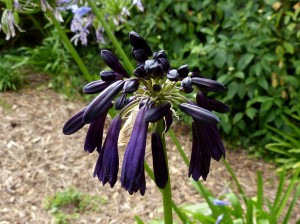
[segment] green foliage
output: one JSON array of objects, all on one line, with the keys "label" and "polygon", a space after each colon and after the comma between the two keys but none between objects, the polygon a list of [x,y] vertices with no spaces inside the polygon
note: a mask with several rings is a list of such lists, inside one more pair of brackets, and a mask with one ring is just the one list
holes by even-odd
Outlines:
[{"label": "green foliage", "polygon": [[268,124],[282,130],[285,126],[285,122],[280,116],[286,108],[290,108],[298,103],[300,88],[300,46],[299,37],[300,7],[294,9],[293,1],[276,4],[272,1],[249,1],[246,5],[234,0],[223,0],[216,3],[212,0],[198,1],[173,1],[169,0],[159,1],[147,1],[146,8],[146,14],[136,15],[129,22],[134,30],[142,34],[150,42],[154,49],[165,49],[168,55],[172,60],[172,66],[179,67],[184,60],[194,70],[199,69],[203,75],[217,80],[227,85],[228,93],[226,97],[219,96],[231,107],[231,113],[227,115],[222,115],[221,130],[228,140],[235,141],[243,146],[249,146],[249,143],[262,146],[269,141],[272,134],[264,125]]},{"label": "green foliage", "polygon": [[275,128],[271,126],[266,126],[275,134],[271,138],[273,142],[266,145],[265,148],[277,154],[274,161],[279,165],[278,171],[280,172],[285,169],[295,171],[300,168],[300,142],[299,138],[300,134],[300,126],[299,128],[300,120],[300,107],[297,111],[293,112],[287,111],[285,115],[280,115],[284,123],[289,127],[282,131]]},{"label": "green foliage", "polygon": [[107,203],[102,197],[84,194],[74,189],[70,188],[65,191],[61,192],[57,192],[54,197],[50,196],[46,197],[44,204],[45,209],[55,216],[56,223],[60,224],[69,223],[70,220],[79,218],[80,214],[93,211],[99,211],[100,207],[98,206]]},{"label": "green foliage", "polygon": [[[276,224],[281,223],[283,224],[290,223],[292,212],[300,195],[300,185],[297,181],[300,169],[296,171],[291,180],[286,180],[286,173],[282,173],[281,172],[275,199],[272,201],[265,196],[263,180],[262,176],[260,172],[257,173],[257,192],[255,197],[249,197],[245,195],[244,190],[235,175],[232,171],[229,165],[225,162],[227,169],[231,173],[235,183],[238,187],[240,193],[228,192],[228,191],[219,196],[218,199],[230,204],[228,205],[215,205],[213,202],[216,197],[203,185],[199,182],[191,181],[198,193],[202,195],[206,202],[195,204],[185,204],[180,207],[181,211],[187,215],[189,219],[184,223],[200,223],[215,224],[218,219],[222,216],[221,223],[238,224],[248,224],[257,223]],[[140,217],[135,217],[136,222],[139,224],[144,224]],[[147,223],[163,223],[163,220],[152,220]]]},{"label": "green foliage", "polygon": [[12,90],[16,90],[20,88],[21,87],[23,83],[22,82],[24,77],[23,76],[19,71],[20,70],[15,69],[13,64],[9,61],[5,59],[2,59],[0,63],[0,91]]}]

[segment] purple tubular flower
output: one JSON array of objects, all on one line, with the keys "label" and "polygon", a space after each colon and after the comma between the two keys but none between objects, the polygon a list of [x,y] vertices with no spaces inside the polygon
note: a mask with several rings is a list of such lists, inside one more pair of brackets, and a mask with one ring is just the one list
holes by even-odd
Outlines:
[{"label": "purple tubular flower", "polygon": [[121,64],[115,55],[110,52],[111,51],[106,50],[102,50],[101,52],[101,56],[105,63],[114,71],[122,75],[127,78],[129,78],[130,77],[126,70],[125,69]]},{"label": "purple tubular flower", "polygon": [[200,91],[199,91],[196,96],[196,99],[197,105],[206,109],[215,111],[221,113],[225,113],[229,112],[230,109],[229,106],[223,103],[212,98],[210,98],[206,97],[206,95]]},{"label": "purple tubular flower", "polygon": [[91,9],[92,8],[83,6],[78,8],[76,6],[72,11],[72,13],[76,15],[76,16],[80,18],[86,14],[92,11],[91,10]]},{"label": "purple tubular flower", "polygon": [[98,81],[94,81],[89,83],[83,88],[83,92],[88,94],[92,94],[99,93],[106,89],[111,83],[107,83],[107,82],[100,80],[96,80]]},{"label": "purple tubular flower", "polygon": [[[217,161],[219,161],[222,157],[222,155],[225,159],[225,148],[220,137],[217,127],[215,124],[209,125],[204,125],[200,122],[199,121],[195,121],[196,131],[197,129],[197,134],[202,136],[203,137],[203,141],[202,142],[203,146],[207,148],[207,152],[209,153],[211,157]],[[209,103],[209,102],[204,94],[200,92],[198,92],[197,97],[196,95],[198,105],[208,110],[210,110],[211,109]]]},{"label": "purple tubular flower", "polygon": [[101,79],[106,82],[111,82],[119,80],[122,80],[123,79],[123,75],[120,74],[116,72],[112,71],[101,71],[100,74]]},{"label": "purple tubular flower", "polygon": [[192,83],[195,85],[208,91],[219,92],[224,92],[226,89],[226,87],[222,84],[214,80],[204,78],[194,77],[192,79]]},{"label": "purple tubular flower", "polygon": [[134,93],[138,88],[140,84],[140,83],[139,79],[128,79],[130,80],[126,80],[123,88],[125,93]]},{"label": "purple tubular flower", "polygon": [[63,128],[63,133],[66,135],[70,135],[76,132],[82,128],[85,124],[82,120],[83,115],[86,109],[87,108],[83,108],[83,109],[71,117],[65,124]]},{"label": "purple tubular flower", "polygon": [[121,110],[126,104],[126,93],[121,94],[118,98],[117,98],[115,102],[115,106],[116,110]]},{"label": "purple tubular flower", "polygon": [[162,140],[158,133],[157,132],[153,132],[151,138],[152,153],[153,161],[153,166],[154,172],[155,182],[159,188],[164,189],[168,181],[168,168],[167,168],[165,156],[163,147]]},{"label": "purple tubular flower", "polygon": [[104,186],[108,181],[110,185],[113,188],[117,180],[117,176],[119,163],[118,148],[118,138],[122,123],[122,119],[118,116],[117,115],[112,121],[110,126],[104,143],[99,155],[94,171],[94,177],[98,176],[98,178],[103,184]]},{"label": "purple tubular flower", "polygon": [[90,123],[98,118],[111,106],[111,102],[114,98],[121,90],[123,86],[124,82],[125,81],[119,80],[112,84],[108,87],[95,98],[87,107],[83,115],[83,122],[86,123]]},{"label": "purple tubular flower", "polygon": [[165,128],[164,132],[167,132],[172,124],[173,122],[172,112],[170,109],[167,114],[165,116]]},{"label": "purple tubular flower", "polygon": [[188,76],[189,70],[189,69],[188,65],[184,65],[180,66],[177,70],[178,74],[179,74],[179,78],[182,79],[183,79]]},{"label": "purple tubular flower", "polygon": [[132,30],[129,34],[129,39],[132,46],[137,50],[142,49],[146,54],[149,58],[152,54],[152,51],[150,47],[146,41],[137,33],[133,31]]},{"label": "purple tubular flower", "polygon": [[91,153],[97,148],[97,150],[99,153],[102,145],[102,143],[103,131],[106,117],[108,112],[108,108],[99,118],[90,123],[90,125],[85,139],[84,148],[86,152],[87,150],[90,154]]},{"label": "purple tubular flower", "polygon": [[205,143],[205,140],[201,134],[196,129],[196,125],[194,122],[192,125],[193,140],[192,145],[192,150],[190,162],[188,177],[192,176],[192,178],[196,181],[198,181],[201,176],[205,181],[209,172],[211,157],[208,153],[207,150],[203,144],[203,140]]},{"label": "purple tubular flower", "polygon": [[145,121],[154,123],[155,122],[156,122],[163,118],[169,112],[171,107],[171,103],[170,102],[166,102],[157,106],[152,107],[149,109],[147,111],[145,115]]},{"label": "purple tubular flower", "polygon": [[128,194],[132,194],[135,192],[140,191],[141,195],[144,195],[146,188],[145,175],[144,170],[144,166],[145,152],[148,123],[144,119],[145,114],[147,110],[147,106],[145,104],[139,111],[133,126],[132,133],[125,152],[122,169],[121,179],[121,183],[122,187],[130,193]]},{"label": "purple tubular flower", "polygon": [[211,124],[215,124],[219,122],[219,118],[211,112],[209,110],[201,108],[201,107],[187,103],[181,103],[183,104],[179,104],[179,109],[185,113],[189,115],[194,119],[202,123]]},{"label": "purple tubular flower", "polygon": [[167,73],[167,78],[172,81],[177,81],[179,77],[179,75],[177,71],[178,70],[173,69],[171,70]]}]

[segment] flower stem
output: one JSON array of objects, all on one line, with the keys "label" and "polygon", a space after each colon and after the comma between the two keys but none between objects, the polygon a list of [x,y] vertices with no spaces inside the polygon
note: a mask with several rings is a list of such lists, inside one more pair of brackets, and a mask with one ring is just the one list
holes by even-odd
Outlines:
[{"label": "flower stem", "polygon": [[173,223],[172,210],[172,197],[170,179],[169,170],[167,154],[166,147],[164,131],[164,123],[162,119],[156,123],[156,128],[155,126],[156,131],[160,136],[162,140],[162,145],[163,145],[166,163],[168,170],[167,168],[168,176],[168,181],[164,189],[162,189],[163,200],[164,216],[164,223],[167,224],[171,224]]},{"label": "flower stem", "polygon": [[86,80],[89,81],[89,82],[93,80],[92,76],[90,75],[88,70],[82,61],[80,57],[75,49],[64,31],[52,12],[49,11],[49,13],[51,20],[52,21],[60,36],[66,47],[79,67],[83,74]]},{"label": "flower stem", "polygon": [[106,22],[104,18],[105,18],[101,10],[98,9],[96,5],[94,0],[87,0],[94,14],[97,18],[103,27],[107,34],[110,39],[118,52],[120,56],[123,60],[124,65],[128,70],[130,75],[132,73],[134,69],[131,63],[115,37],[109,26]]}]

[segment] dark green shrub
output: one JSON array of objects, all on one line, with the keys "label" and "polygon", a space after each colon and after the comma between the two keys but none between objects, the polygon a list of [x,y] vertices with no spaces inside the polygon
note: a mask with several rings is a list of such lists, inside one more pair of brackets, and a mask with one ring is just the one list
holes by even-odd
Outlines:
[{"label": "dark green shrub", "polygon": [[3,59],[0,63],[0,91],[12,90],[16,90],[20,88],[22,84],[23,79],[23,75],[17,70],[14,67],[12,63],[7,60]]},{"label": "dark green shrub", "polygon": [[263,145],[270,140],[271,132],[266,128],[266,124],[282,129],[286,125],[280,115],[286,109],[292,108],[299,103],[300,81],[300,42],[299,19],[300,8],[290,2],[284,4],[273,1],[251,1],[246,4],[232,0],[214,1],[210,0],[202,1],[176,1],[167,0],[163,1],[148,1],[146,8],[146,14],[134,16],[129,23],[135,29],[146,37],[155,36],[162,40],[156,43],[154,38],[149,40],[153,46],[165,49],[170,56],[176,60],[172,61],[174,67],[181,64],[183,59],[195,69],[199,68],[204,76],[217,79],[221,82],[226,83],[228,87],[228,95],[222,98],[231,106],[231,113],[222,117],[221,129],[226,138],[244,146],[255,145]]}]

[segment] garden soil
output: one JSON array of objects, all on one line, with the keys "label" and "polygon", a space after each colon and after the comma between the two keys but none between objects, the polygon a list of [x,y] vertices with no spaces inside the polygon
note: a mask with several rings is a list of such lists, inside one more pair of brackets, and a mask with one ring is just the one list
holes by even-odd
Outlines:
[{"label": "garden soil", "polygon": [[[104,199],[106,203],[99,203],[96,211],[90,210],[81,212],[77,218],[69,221],[69,223],[134,223],[134,216],[137,215],[146,221],[157,218],[162,218],[162,212],[161,195],[154,183],[147,175],[147,189],[144,197],[138,193],[131,195],[121,188],[119,180],[112,190],[108,184],[104,186],[93,175],[94,166],[97,159],[97,152],[90,154],[82,150],[87,127],[70,136],[63,135],[62,128],[67,119],[86,105],[82,102],[66,100],[63,96],[44,87],[24,89],[18,92],[10,92],[0,93],[0,166],[1,170],[0,181],[0,224],[15,223],[54,223],[54,216],[45,209],[45,197],[53,196],[58,192],[73,188],[87,195],[97,195]],[[264,179],[266,196],[272,201],[275,196],[277,179],[275,175],[273,166],[259,159],[251,158],[243,151],[227,149],[227,159],[238,177],[247,194],[251,196],[255,195],[256,189],[256,171],[262,171]],[[170,167],[172,189],[174,200],[178,205],[199,203],[204,201],[196,192],[187,176],[188,169],[167,134],[168,156]],[[221,195],[225,188],[230,191],[235,189],[232,179],[221,162],[212,162],[210,173],[206,181],[201,181],[216,195]],[[188,156],[191,150],[191,139],[187,128],[177,125],[173,128]],[[147,143],[146,158],[149,164],[152,164],[151,152],[148,139]],[[120,155],[121,161],[125,150],[120,149]],[[299,214],[294,214],[294,220],[300,219]],[[66,212],[72,212],[72,208],[65,208]],[[298,201],[297,206],[300,212]]]}]

